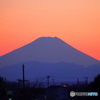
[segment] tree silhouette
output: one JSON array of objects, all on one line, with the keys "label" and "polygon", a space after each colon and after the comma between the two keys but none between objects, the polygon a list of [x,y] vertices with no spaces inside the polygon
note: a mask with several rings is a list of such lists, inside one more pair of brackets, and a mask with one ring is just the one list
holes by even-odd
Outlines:
[{"label": "tree silhouette", "polygon": [[2,80],[4,79],[1,77],[0,78],[0,97],[1,99],[5,99],[7,95],[6,92],[6,82]]},{"label": "tree silhouette", "polygon": [[98,96],[96,97],[91,97],[91,100],[100,100],[100,74],[98,75],[94,78],[94,81],[89,84],[88,89],[89,92],[98,92]]}]

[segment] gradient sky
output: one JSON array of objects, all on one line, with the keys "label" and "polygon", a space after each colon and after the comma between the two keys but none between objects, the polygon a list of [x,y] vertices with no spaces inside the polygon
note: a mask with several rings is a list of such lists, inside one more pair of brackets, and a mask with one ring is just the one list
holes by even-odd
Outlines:
[{"label": "gradient sky", "polygon": [[100,0],[0,0],[0,56],[1,56],[11,51],[31,42],[40,37],[51,36],[51,37],[55,37],[55,36],[61,39],[72,46],[85,53],[99,60],[100,60]]}]

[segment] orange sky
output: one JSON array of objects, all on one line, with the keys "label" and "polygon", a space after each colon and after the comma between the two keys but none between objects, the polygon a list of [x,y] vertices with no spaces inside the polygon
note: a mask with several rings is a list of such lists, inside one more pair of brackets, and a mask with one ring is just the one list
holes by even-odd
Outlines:
[{"label": "orange sky", "polygon": [[99,60],[100,60],[100,0],[0,0],[0,56],[1,56],[11,51],[20,47],[33,41],[39,37],[46,36],[57,37],[63,40],[67,43],[81,51]]}]

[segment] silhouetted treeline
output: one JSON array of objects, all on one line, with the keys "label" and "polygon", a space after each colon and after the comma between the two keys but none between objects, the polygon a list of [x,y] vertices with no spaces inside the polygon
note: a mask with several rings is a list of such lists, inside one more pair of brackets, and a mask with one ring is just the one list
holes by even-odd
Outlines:
[{"label": "silhouetted treeline", "polygon": [[[40,86],[41,83],[37,82],[35,82],[32,84],[30,85],[29,83],[26,87],[25,85],[25,88],[22,88],[22,84],[21,86],[18,82],[10,82],[5,80],[4,78],[0,77],[0,100],[9,100],[9,98],[12,98],[12,100],[36,100],[34,99],[41,100],[47,100],[46,97],[47,96],[48,96],[47,92],[46,92],[48,88],[47,86],[47,88],[43,88],[41,84]],[[80,99],[85,100],[100,100],[100,74],[98,75],[94,78],[94,81],[88,84],[87,83],[83,83],[83,84],[79,82],[79,83],[71,85],[67,86],[69,87],[65,87],[68,91],[68,99],[63,99],[66,100],[82,100]],[[86,96],[80,97],[76,96],[74,97],[70,97],[70,91],[81,92],[97,92],[98,94],[98,96],[90,96],[92,97],[88,96],[90,97]],[[58,85],[54,85],[55,88]],[[51,99],[54,100],[56,99]],[[62,99],[57,99],[60,100]],[[61,86],[63,86],[62,84]]]},{"label": "silhouetted treeline", "polygon": [[2,77],[0,77],[0,100],[6,99],[7,97],[7,90],[6,83]]}]

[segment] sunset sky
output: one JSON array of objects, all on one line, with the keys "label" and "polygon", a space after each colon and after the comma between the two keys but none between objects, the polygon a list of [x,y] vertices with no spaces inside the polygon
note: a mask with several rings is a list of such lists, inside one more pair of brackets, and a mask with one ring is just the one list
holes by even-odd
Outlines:
[{"label": "sunset sky", "polygon": [[93,57],[96,59],[100,60],[100,0],[0,0],[0,56],[1,56],[27,44],[31,42],[40,37],[46,37],[51,36],[49,37],[54,37],[56,36],[77,49]]}]

